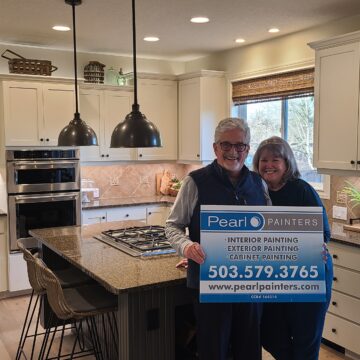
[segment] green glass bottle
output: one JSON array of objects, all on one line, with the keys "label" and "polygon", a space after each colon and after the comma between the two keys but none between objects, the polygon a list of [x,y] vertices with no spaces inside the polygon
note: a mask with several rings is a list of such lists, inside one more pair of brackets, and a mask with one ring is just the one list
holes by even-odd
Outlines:
[{"label": "green glass bottle", "polygon": [[117,82],[119,86],[123,86],[126,85],[126,79],[123,73],[122,68],[120,68],[117,79]]}]

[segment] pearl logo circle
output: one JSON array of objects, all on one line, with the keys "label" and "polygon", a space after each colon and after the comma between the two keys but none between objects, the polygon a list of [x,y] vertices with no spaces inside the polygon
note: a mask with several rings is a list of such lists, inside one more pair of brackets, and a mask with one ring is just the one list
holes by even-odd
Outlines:
[{"label": "pearl logo circle", "polygon": [[260,217],[254,216],[250,219],[250,222],[251,226],[256,227],[258,227],[259,226],[261,222],[259,218]]}]

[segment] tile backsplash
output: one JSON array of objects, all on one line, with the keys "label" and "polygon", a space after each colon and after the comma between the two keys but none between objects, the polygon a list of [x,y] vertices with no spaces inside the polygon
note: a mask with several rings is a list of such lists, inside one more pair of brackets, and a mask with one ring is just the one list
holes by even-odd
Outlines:
[{"label": "tile backsplash", "polygon": [[161,163],[157,164],[135,164],[113,165],[89,166],[81,166],[81,179],[89,179],[94,182],[94,186],[99,188],[100,198],[104,199],[121,197],[142,196],[151,196],[156,194],[156,173],[163,173],[165,169],[178,178],[181,179],[191,171],[199,167],[195,165],[188,165],[169,163]]}]

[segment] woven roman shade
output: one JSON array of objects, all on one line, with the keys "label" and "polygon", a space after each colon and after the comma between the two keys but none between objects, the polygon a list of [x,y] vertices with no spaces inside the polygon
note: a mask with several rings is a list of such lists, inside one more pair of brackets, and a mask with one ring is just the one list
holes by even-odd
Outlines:
[{"label": "woven roman shade", "polygon": [[256,102],[279,100],[286,98],[291,98],[309,95],[313,95],[314,89],[314,68],[302,70],[278,74],[262,77],[233,82],[232,97],[234,104],[237,105]]}]

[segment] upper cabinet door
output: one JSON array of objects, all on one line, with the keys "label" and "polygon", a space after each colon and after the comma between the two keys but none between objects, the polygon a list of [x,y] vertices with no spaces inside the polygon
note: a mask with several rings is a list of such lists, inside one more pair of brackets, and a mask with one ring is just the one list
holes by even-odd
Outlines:
[{"label": "upper cabinet door", "polygon": [[3,102],[4,108],[5,142],[5,146],[36,146],[41,145],[39,131],[39,123],[43,118],[42,91],[42,87],[41,83],[7,81],[3,81]]},{"label": "upper cabinet door", "polygon": [[120,122],[124,120],[127,114],[131,113],[131,106],[133,97],[132,92],[126,91],[120,91],[104,90],[104,130],[105,136],[104,143],[102,147],[102,152],[106,154],[106,157],[110,160],[133,160],[135,157],[135,150],[127,148],[110,148],[111,136],[114,129],[118,124]]},{"label": "upper cabinet door", "polygon": [[[103,143],[104,133],[104,127],[101,121],[101,111],[103,108],[103,99],[102,92],[98,90],[90,89],[80,89],[79,97],[80,105],[80,113],[81,117],[94,131],[96,135],[98,140],[98,144]],[[101,157],[100,145],[96,146],[84,146],[80,148],[81,157],[81,161],[99,161]]]},{"label": "upper cabinet door", "polygon": [[154,123],[158,129],[160,133],[162,141],[162,148],[142,148],[138,149],[138,160],[177,160],[177,82],[172,80],[144,79],[140,79],[138,83],[138,94],[140,107],[140,111],[146,116],[148,120]]},{"label": "upper cabinet door", "polygon": [[315,111],[314,152],[314,164],[317,168],[332,169],[355,170],[357,165],[357,161],[360,160],[357,156],[358,150],[359,103],[359,73],[360,45],[356,43],[326,49],[318,50],[316,56]]},{"label": "upper cabinet door", "polygon": [[57,146],[59,133],[74,117],[75,107],[75,93],[73,85],[57,84],[52,84],[43,84],[43,118],[40,122],[40,135],[46,145]]}]

